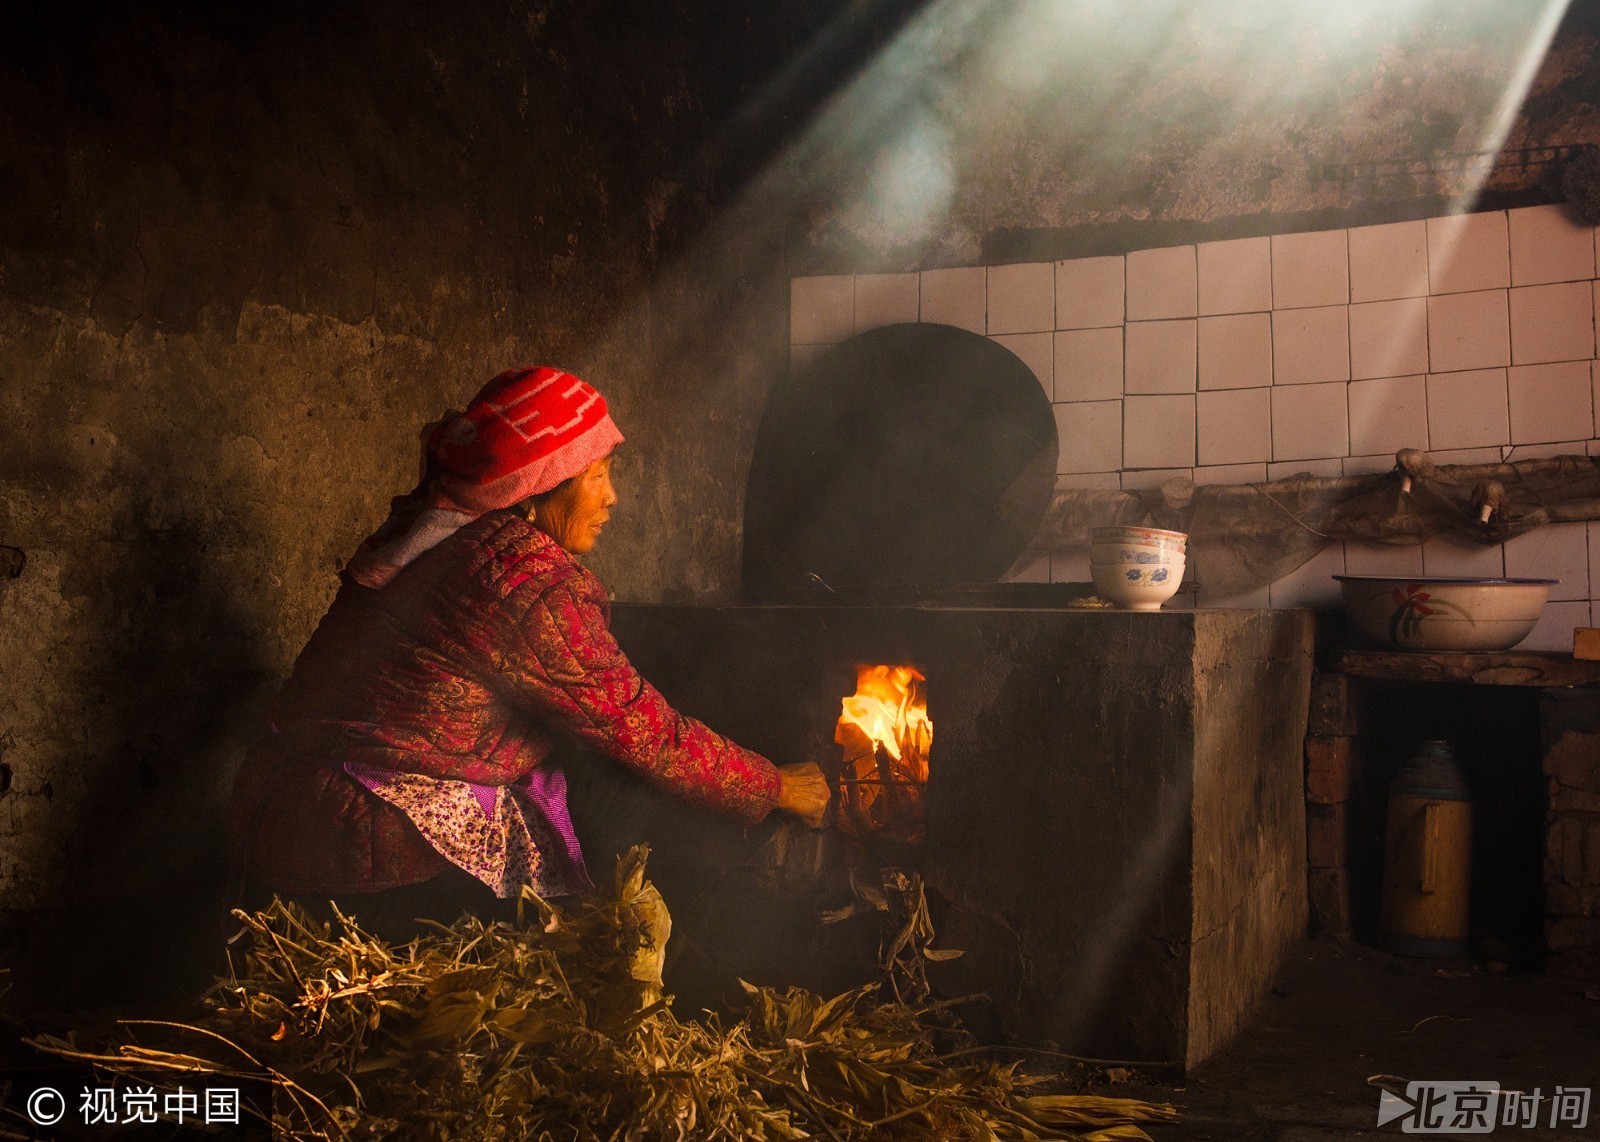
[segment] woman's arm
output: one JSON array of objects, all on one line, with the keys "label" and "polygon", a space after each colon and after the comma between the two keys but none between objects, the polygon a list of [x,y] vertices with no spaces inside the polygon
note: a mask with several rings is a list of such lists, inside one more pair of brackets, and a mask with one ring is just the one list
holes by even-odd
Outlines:
[{"label": "woman's arm", "polygon": [[820,819],[812,781],[784,777],[768,760],[678,713],[637,673],[612,637],[600,598],[581,581],[570,580],[545,589],[527,611],[521,639],[501,659],[499,678],[504,693],[526,714],[633,769],[649,781],[682,798],[753,824],[786,800]]}]

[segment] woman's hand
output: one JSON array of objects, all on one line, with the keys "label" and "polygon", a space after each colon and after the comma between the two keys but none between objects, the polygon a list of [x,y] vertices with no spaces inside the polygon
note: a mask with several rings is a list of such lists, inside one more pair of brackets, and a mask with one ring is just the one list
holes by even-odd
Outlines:
[{"label": "woman's hand", "polygon": [[777,767],[780,778],[778,810],[792,814],[812,828],[820,828],[831,796],[830,786],[816,763],[808,762]]}]

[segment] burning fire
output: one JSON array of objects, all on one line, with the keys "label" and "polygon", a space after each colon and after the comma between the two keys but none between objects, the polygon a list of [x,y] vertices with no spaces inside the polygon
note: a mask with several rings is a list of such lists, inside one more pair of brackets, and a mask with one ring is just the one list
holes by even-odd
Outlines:
[{"label": "burning fire", "polygon": [[839,784],[838,823],[843,831],[855,836],[881,834],[907,842],[921,841],[923,830],[923,791],[927,778],[933,726],[927,711],[925,675],[911,666],[859,666],[856,694],[844,698],[834,738],[843,748],[843,765]]}]

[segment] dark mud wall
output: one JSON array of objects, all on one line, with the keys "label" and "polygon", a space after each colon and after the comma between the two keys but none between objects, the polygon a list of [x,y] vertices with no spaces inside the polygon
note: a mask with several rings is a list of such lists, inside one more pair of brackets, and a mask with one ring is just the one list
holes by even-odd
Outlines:
[{"label": "dark mud wall", "polygon": [[[511,363],[556,362],[601,385],[630,441],[618,463],[624,502],[596,569],[625,598],[704,598],[733,582],[744,459],[770,374],[785,364],[781,245],[750,226],[719,235],[718,274],[663,273],[708,227],[762,147],[731,117],[836,4],[780,6],[759,26],[736,4],[371,1],[350,4],[35,6],[0,30],[0,543],[26,555],[19,577],[0,580],[0,963],[49,965],[78,1002],[163,970],[164,944],[140,946],[184,921],[219,883],[219,813],[242,731],[331,598],[339,566],[416,475],[417,428]],[[781,105],[759,134],[781,136]]]}]

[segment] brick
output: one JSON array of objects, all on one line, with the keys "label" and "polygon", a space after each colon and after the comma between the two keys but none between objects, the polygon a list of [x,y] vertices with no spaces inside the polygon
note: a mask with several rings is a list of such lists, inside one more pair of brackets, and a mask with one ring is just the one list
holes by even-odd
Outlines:
[{"label": "brick", "polygon": [[1310,926],[1312,935],[1349,933],[1351,927],[1348,882],[1348,874],[1344,868],[1318,868],[1309,870]]},{"label": "brick", "polygon": [[1600,913],[1600,885],[1574,886],[1559,880],[1548,880],[1545,884],[1545,910],[1549,917],[1582,916]]},{"label": "brick", "polygon": [[1545,877],[1547,884],[1561,882],[1575,888],[1581,888],[1586,882],[1584,851],[1588,822],[1583,814],[1551,814],[1547,823],[1546,836]]},{"label": "brick", "polygon": [[1342,868],[1348,864],[1346,808],[1344,804],[1307,804],[1307,848],[1308,866],[1313,869],[1330,868]]},{"label": "brick", "polygon": [[1343,803],[1350,800],[1354,782],[1356,743],[1352,737],[1308,737],[1305,744],[1307,800],[1312,803],[1327,805]]},{"label": "brick", "polygon": [[1576,627],[1573,632],[1574,637],[1572,654],[1575,659],[1594,661],[1600,661],[1600,628],[1588,627]]},{"label": "brick", "polygon": [[1312,678],[1311,696],[1308,735],[1330,737],[1359,735],[1360,729],[1358,684],[1345,675],[1316,673]]},{"label": "brick", "polygon": [[1543,763],[1548,785],[1548,808],[1553,812],[1600,812],[1600,734],[1567,731],[1546,752]]}]

